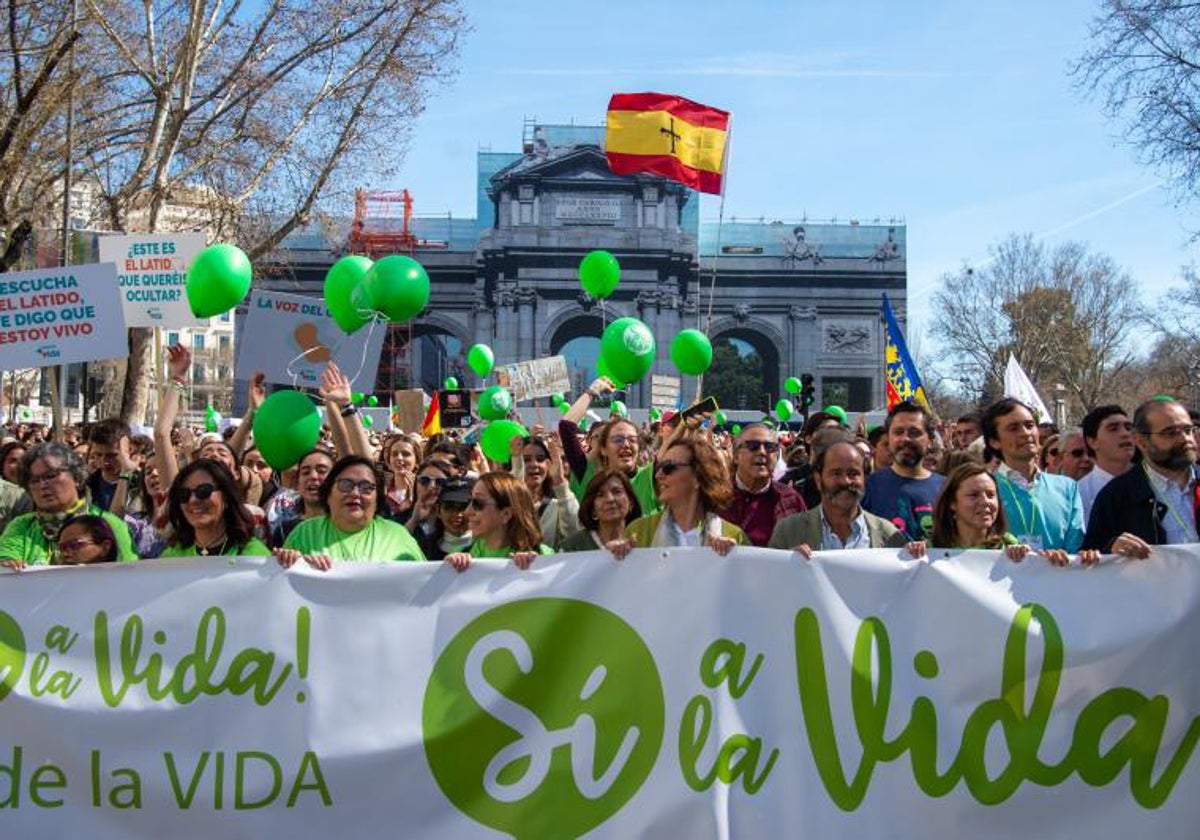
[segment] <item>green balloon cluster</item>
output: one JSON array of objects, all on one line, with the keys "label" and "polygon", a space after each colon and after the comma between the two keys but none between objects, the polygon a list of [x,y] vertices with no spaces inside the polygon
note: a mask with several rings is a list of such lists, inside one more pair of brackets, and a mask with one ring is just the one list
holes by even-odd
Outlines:
[{"label": "green balloon cluster", "polygon": [[486,420],[493,421],[501,420],[507,417],[513,406],[513,401],[510,391],[498,385],[489,387],[482,392],[479,398],[478,407],[480,417]]},{"label": "green balloon cluster", "polygon": [[514,421],[503,419],[491,422],[484,429],[480,439],[480,444],[486,457],[498,463],[508,463],[511,457],[510,452],[511,442],[514,437],[528,438],[528,432],[522,425]]},{"label": "green balloon cluster", "polygon": [[255,413],[253,421],[254,441],[264,459],[276,471],[283,471],[295,465],[306,454],[313,449],[320,437],[321,423],[320,414],[312,401],[306,394],[292,390],[283,390],[274,393],[267,397]]},{"label": "green balloon cluster", "polygon": [[373,261],[364,256],[354,255],[340,258],[327,272],[324,283],[324,300],[335,322],[346,334],[352,334],[371,320],[374,314],[365,294],[364,281],[374,265]]},{"label": "green balloon cluster", "polygon": [[640,380],[648,373],[654,362],[656,347],[654,336],[647,326],[638,319],[627,317],[616,320],[605,329],[601,339],[600,357],[604,367],[622,383],[631,384]]},{"label": "green balloon cluster", "polygon": [[775,416],[782,422],[786,422],[791,418],[795,411],[794,404],[789,399],[779,399],[775,406]]},{"label": "green balloon cluster", "polygon": [[198,318],[209,318],[229,311],[238,305],[246,296],[250,288],[252,279],[252,267],[247,255],[235,246],[228,244],[215,244],[200,251],[189,265],[186,278],[185,292],[192,314]]},{"label": "green balloon cluster", "polygon": [[566,398],[561,394],[556,393],[552,395],[551,399],[553,406],[559,407],[566,404]]},{"label": "green balloon cluster", "polygon": [[700,375],[707,371],[711,365],[713,357],[713,350],[707,335],[695,329],[685,329],[676,335],[670,345],[670,356],[676,368],[685,375]]},{"label": "green balloon cluster", "polygon": [[481,378],[486,378],[492,371],[495,363],[494,354],[491,348],[484,344],[475,344],[470,349],[467,356],[467,363],[474,373]]},{"label": "green balloon cluster", "polygon": [[618,262],[612,254],[603,250],[595,250],[588,253],[581,262],[579,269],[580,282],[583,288],[594,298],[601,300],[607,298],[617,288],[620,278],[620,267]]},{"label": "green balloon cluster", "polygon": [[793,376],[786,379],[784,385],[784,390],[788,393],[794,395],[799,394],[802,388],[802,384],[799,378]]}]

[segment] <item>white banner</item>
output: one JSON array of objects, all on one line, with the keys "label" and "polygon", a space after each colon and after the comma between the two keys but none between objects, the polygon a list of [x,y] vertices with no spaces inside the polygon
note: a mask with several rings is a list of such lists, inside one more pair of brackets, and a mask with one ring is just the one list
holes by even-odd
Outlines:
[{"label": "white banner", "polygon": [[99,237],[99,258],[101,262],[111,262],[116,266],[126,324],[130,327],[190,327],[203,325],[206,321],[193,315],[186,297],[186,273],[191,260],[206,246],[203,233],[163,233],[159,234],[109,235]]},{"label": "white banner", "polygon": [[0,369],[8,370],[122,357],[128,355],[128,342],[120,303],[114,265],[101,263],[0,274]]},{"label": "white banner", "polygon": [[509,390],[515,402],[550,396],[554,394],[565,394],[571,391],[570,375],[565,358],[561,355],[519,362],[496,367],[497,383]]},{"label": "white banner", "polygon": [[264,370],[268,382],[303,387],[318,387],[322,373],[331,358],[350,380],[355,391],[372,392],[387,328],[383,323],[369,323],[348,337],[336,324],[323,300],[309,296],[251,290],[243,330],[239,336],[235,374],[238,379],[250,379],[255,371]]},{"label": "white banner", "polygon": [[441,564],[344,564],[327,573],[282,569],[268,559],[163,561],[102,567],[46,568],[0,576],[0,816],[6,837],[167,838],[171,837],[420,838],[516,837],[711,838],[1194,838],[1200,821],[1200,773],[1194,751],[1200,736],[1200,675],[1194,647],[1200,632],[1200,550],[1156,549],[1152,560],[1058,569],[1032,559],[1016,565],[988,551],[907,563],[894,551],[829,553],[807,563],[788,553],[738,548],[725,560],[706,550],[637,551],[621,563],[600,552],[542,558],[526,573],[499,561],[481,561],[462,575]]}]

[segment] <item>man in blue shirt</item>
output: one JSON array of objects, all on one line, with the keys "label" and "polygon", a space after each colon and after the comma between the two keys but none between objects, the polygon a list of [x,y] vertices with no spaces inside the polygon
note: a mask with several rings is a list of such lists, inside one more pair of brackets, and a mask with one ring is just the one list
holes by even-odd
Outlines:
[{"label": "man in blue shirt", "polygon": [[934,420],[926,408],[912,401],[903,401],[890,408],[884,425],[888,447],[892,454],[892,465],[886,469],[872,472],[867,481],[862,508],[892,523],[909,541],[928,540],[932,535],[934,505],[944,478],[926,468],[922,463],[932,444],[934,432]]}]

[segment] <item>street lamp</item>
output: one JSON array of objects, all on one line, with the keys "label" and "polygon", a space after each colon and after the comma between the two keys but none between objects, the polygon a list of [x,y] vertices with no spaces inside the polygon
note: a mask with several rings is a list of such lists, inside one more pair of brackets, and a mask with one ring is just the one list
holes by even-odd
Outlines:
[{"label": "street lamp", "polygon": [[1065,394],[1067,389],[1065,385],[1058,382],[1055,386],[1055,418],[1056,424],[1060,430],[1066,429],[1066,403]]}]

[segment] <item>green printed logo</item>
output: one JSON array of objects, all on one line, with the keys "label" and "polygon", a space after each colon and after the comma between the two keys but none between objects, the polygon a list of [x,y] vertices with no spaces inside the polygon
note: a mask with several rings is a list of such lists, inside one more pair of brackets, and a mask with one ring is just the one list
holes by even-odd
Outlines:
[{"label": "green printed logo", "polygon": [[658,757],[664,729],[664,700],[660,678],[651,653],[636,632],[616,614],[592,604],[569,599],[537,598],[502,605],[474,619],[448,644],[436,663],[424,696],[423,729],[426,755],[434,777],[449,800],[474,820],[517,837],[577,837],[605,822],[630,800],[650,773]]},{"label": "green printed logo", "polygon": [[639,323],[635,323],[626,328],[622,337],[626,349],[636,356],[644,356],[654,351],[654,337],[647,327]]},{"label": "green printed logo", "polygon": [[26,644],[24,634],[20,624],[7,613],[0,610],[0,700],[6,698],[19,682],[23,673],[26,657]]}]

